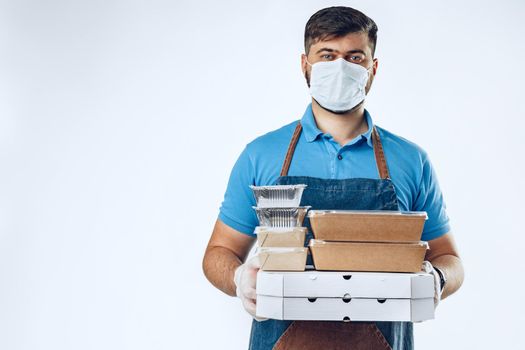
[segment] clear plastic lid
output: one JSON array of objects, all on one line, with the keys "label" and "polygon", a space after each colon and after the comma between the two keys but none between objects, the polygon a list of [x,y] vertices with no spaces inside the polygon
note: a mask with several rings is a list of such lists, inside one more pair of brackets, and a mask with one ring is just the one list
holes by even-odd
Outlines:
[{"label": "clear plastic lid", "polygon": [[256,252],[257,253],[294,253],[304,252],[308,250],[308,248],[306,247],[257,247]]},{"label": "clear plastic lid", "polygon": [[268,207],[270,208],[253,206],[251,207],[257,211],[266,212],[291,212],[304,210],[308,210],[312,207],[311,206],[307,206],[287,207]]},{"label": "clear plastic lid", "polygon": [[256,186],[250,185],[255,198],[257,207],[295,207],[299,206],[304,188],[307,186],[303,184],[297,184],[295,185],[285,185],[263,186]]},{"label": "clear plastic lid", "polygon": [[305,184],[296,184],[292,185],[278,185],[258,186],[250,185],[251,190],[266,190],[270,191],[281,190],[286,190],[291,189],[293,190],[301,188],[302,189],[306,188],[308,186]]},{"label": "clear plastic lid", "polygon": [[429,249],[429,247],[428,242],[424,241],[402,242],[376,242],[378,241],[370,242],[355,242],[357,241],[351,242],[331,241],[327,241],[315,239],[310,239],[309,244],[309,246],[314,246],[331,245],[338,244],[345,245],[350,243],[353,244],[368,244],[366,245],[373,244],[371,245],[380,244],[388,244],[392,245],[397,244],[404,245],[402,244],[408,245],[421,246],[427,248],[425,249]]},{"label": "clear plastic lid", "polygon": [[390,216],[402,216],[421,217],[428,218],[427,212],[423,211],[404,211],[382,210],[311,210],[307,213],[309,218],[319,216],[328,215],[326,214],[335,215],[353,215]]},{"label": "clear plastic lid", "polygon": [[288,233],[300,231],[301,232],[305,232],[306,234],[307,228],[305,227],[281,227],[261,226],[256,226],[254,232],[255,234],[262,233]]},{"label": "clear plastic lid", "polygon": [[257,216],[259,220],[260,226],[279,227],[298,227],[302,226],[302,223],[310,206],[302,206],[304,207],[280,208],[268,208],[252,207],[255,209]]}]

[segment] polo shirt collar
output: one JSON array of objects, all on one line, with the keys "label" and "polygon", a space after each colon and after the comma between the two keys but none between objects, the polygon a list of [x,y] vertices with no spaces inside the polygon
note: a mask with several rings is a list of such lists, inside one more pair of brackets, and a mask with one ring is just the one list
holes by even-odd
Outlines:
[{"label": "polo shirt collar", "polygon": [[308,142],[312,142],[316,140],[318,136],[324,133],[318,128],[313,114],[311,102],[307,108],[301,120],[302,130],[303,128],[303,133],[305,137]]},{"label": "polo shirt collar", "polygon": [[[307,108],[301,120],[302,129],[307,142],[312,142],[316,140],[323,132],[318,128],[313,114],[312,107],[311,102]],[[365,108],[364,114],[367,121],[368,126],[368,130],[364,133],[358,136],[353,140],[348,143],[352,144],[363,138],[366,139],[367,144],[371,147],[373,147],[372,138],[373,121],[368,111]]]}]

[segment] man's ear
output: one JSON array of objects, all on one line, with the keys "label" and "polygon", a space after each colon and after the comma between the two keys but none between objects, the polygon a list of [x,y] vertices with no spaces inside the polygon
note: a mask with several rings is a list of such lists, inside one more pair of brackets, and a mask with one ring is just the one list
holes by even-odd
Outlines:
[{"label": "man's ear", "polygon": [[379,59],[375,58],[373,60],[373,75],[375,76],[377,72],[378,66],[378,60]]},{"label": "man's ear", "polygon": [[301,55],[301,68],[303,73],[303,77],[305,75],[307,68],[307,63],[306,61],[307,57],[304,53],[302,54]]}]

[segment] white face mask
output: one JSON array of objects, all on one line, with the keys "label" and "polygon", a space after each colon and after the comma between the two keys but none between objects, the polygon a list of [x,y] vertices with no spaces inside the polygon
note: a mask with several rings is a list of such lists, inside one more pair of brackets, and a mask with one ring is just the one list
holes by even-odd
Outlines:
[{"label": "white face mask", "polygon": [[318,62],[312,65],[307,61],[306,62],[312,66],[310,81],[310,94],[321,106],[331,111],[338,112],[344,112],[350,110],[364,100],[366,94],[365,89],[369,75],[369,70],[360,65],[359,64],[351,63],[342,58],[331,61],[324,61]]}]

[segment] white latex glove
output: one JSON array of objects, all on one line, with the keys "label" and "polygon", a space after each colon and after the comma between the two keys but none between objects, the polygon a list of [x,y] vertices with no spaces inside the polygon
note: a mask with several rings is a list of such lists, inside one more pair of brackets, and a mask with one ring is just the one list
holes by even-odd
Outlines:
[{"label": "white latex glove", "polygon": [[434,304],[435,308],[437,307],[441,299],[441,287],[440,276],[438,272],[437,272],[429,261],[424,261],[423,264],[422,270],[433,275],[434,279]]},{"label": "white latex glove", "polygon": [[256,316],[256,281],[257,273],[261,266],[258,255],[251,258],[237,268],[234,273],[234,282],[236,286],[236,295],[240,298],[245,309],[256,321],[264,321],[268,318],[261,318]]}]

